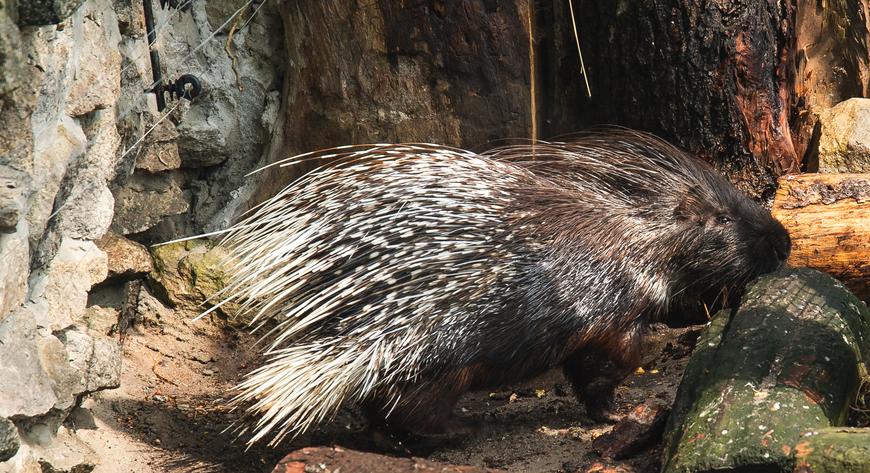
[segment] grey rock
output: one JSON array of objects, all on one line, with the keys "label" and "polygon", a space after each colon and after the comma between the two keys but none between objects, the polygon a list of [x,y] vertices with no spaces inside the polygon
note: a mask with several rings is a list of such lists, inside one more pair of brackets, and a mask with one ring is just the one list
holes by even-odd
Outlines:
[{"label": "grey rock", "polygon": [[83,314],[87,305],[87,293],[96,284],[103,281],[107,276],[107,255],[92,242],[65,238],[61,241],[58,251],[48,265],[35,271],[30,278],[30,300],[38,302],[45,302],[52,317],[52,330],[60,330],[70,325]]},{"label": "grey rock", "polygon": [[14,231],[18,221],[20,213],[20,208],[14,200],[8,198],[0,193],[0,233],[10,233]]},{"label": "grey rock", "polygon": [[69,195],[62,205],[62,210],[59,217],[58,230],[63,236],[84,240],[96,240],[103,236],[110,227],[114,212],[114,198],[105,181],[97,178],[85,177],[76,180]]},{"label": "grey rock", "polygon": [[19,308],[25,301],[28,289],[28,275],[30,260],[29,246],[26,228],[22,228],[11,234],[0,234],[0,259],[3,263],[0,267],[0,322],[6,315]]},{"label": "grey rock", "polygon": [[831,109],[820,114],[821,132],[818,147],[818,171],[825,173],[863,173],[870,172],[870,99],[862,98],[853,98],[839,103]]},{"label": "grey rock", "polygon": [[179,136],[173,124],[167,120],[162,120],[146,138],[139,155],[136,157],[135,168],[139,170],[143,170],[150,173],[155,173],[163,171],[177,169],[181,167],[181,161],[177,141]]},{"label": "grey rock", "polygon": [[88,145],[86,153],[82,160],[82,169],[77,173],[81,176],[105,182],[110,182],[115,178],[117,162],[121,153],[120,147],[121,139],[116,122],[116,115],[113,108],[97,110],[90,113],[87,120],[82,120],[82,128],[88,139]]},{"label": "grey rock", "polygon": [[115,193],[115,216],[112,226],[113,230],[124,235],[145,231],[161,222],[165,217],[186,213],[189,209],[189,203],[181,187],[181,177],[175,174],[167,174],[163,173],[156,175],[134,175],[130,181]]},{"label": "grey rock", "polygon": [[17,226],[24,202],[24,198],[23,194],[26,186],[29,180],[26,174],[15,170],[8,166],[0,165],[0,233],[11,233],[16,231]]},{"label": "grey rock", "polygon": [[[149,275],[149,285],[161,299],[170,303],[175,307],[181,307],[200,312],[204,309],[203,303],[207,301],[206,308],[221,300],[219,294],[225,287],[228,276],[225,272],[225,263],[229,257],[225,248],[216,245],[213,241],[199,239],[162,245],[152,248],[155,269]],[[252,314],[238,315],[238,303],[231,301],[224,304],[217,310],[227,316],[230,324],[239,326],[248,324]]]},{"label": "grey rock", "polygon": [[62,180],[71,161],[85,153],[87,139],[79,123],[70,117],[63,116],[55,123],[46,124],[47,129],[36,134],[34,149],[33,188],[40,190],[31,196],[27,218],[30,228],[31,238],[38,239],[44,232],[46,224],[54,209],[55,198],[60,188]]},{"label": "grey rock", "polygon": [[156,326],[162,325],[172,314],[172,310],[166,307],[143,286],[142,286],[139,293],[136,311],[137,318],[147,325]]},{"label": "grey rock", "polygon": [[18,23],[21,26],[39,26],[57,24],[65,20],[77,10],[83,2],[83,0],[25,0],[19,2]]},{"label": "grey rock", "polygon": [[6,418],[0,417],[0,462],[3,462],[13,457],[20,447],[20,440],[16,426]]},{"label": "grey rock", "polygon": [[94,110],[113,107],[120,93],[121,53],[117,50],[121,39],[117,19],[110,0],[90,0],[74,19],[78,37],[76,43],[77,62],[79,66],[75,73],[75,79],[71,85],[65,104],[65,113],[74,117],[88,113]]},{"label": "grey rock", "polygon": [[97,426],[93,414],[91,410],[81,406],[79,406],[72,409],[69,414],[66,421],[74,430],[83,429],[92,430],[96,430]]},{"label": "grey rock", "polygon": [[[43,425],[35,425],[21,438],[27,443],[19,451],[18,455],[10,463],[14,462],[25,466],[20,470],[12,470],[17,472],[19,471],[47,473],[88,473],[94,470],[98,462],[97,454],[86,444],[77,437],[67,428],[61,427],[55,436],[50,427]],[[5,473],[1,463],[0,465],[0,473]],[[18,458],[19,454],[22,458]]]},{"label": "grey rock", "polygon": [[120,385],[121,364],[122,356],[119,342],[106,336],[86,333],[74,328],[59,333],[59,338],[64,344],[70,365],[82,376],[83,392],[89,393],[105,389],[116,388]]},{"label": "grey rock", "polygon": [[[282,27],[277,3],[265,2],[260,5],[256,14],[250,9],[241,13],[245,27],[236,29],[231,41],[207,41],[208,37],[242,5],[230,1],[194,2],[185,19],[172,22],[172,28],[167,29],[167,41],[203,43],[191,59],[202,65],[196,72],[205,86],[205,92],[190,103],[183,103],[174,115],[178,115],[176,128],[179,134],[178,145],[182,168],[213,168],[194,179],[189,188],[196,205],[188,219],[193,225],[192,230],[179,225],[156,229],[155,239],[169,240],[175,237],[220,228],[227,219],[222,213],[226,207],[234,207],[245,198],[235,191],[248,181],[246,174],[261,162],[270,139],[270,132],[278,115],[274,100],[282,88],[281,80],[284,64]],[[188,69],[181,59],[189,60],[182,55],[161,57],[168,70],[184,71]]]},{"label": "grey rock", "polygon": [[98,305],[92,305],[87,307],[82,317],[81,324],[85,326],[90,333],[102,335],[109,335],[115,332],[118,323],[119,313],[117,309],[110,307],[102,307]]},{"label": "grey rock", "polygon": [[15,22],[17,18],[17,10],[15,2],[4,2],[0,7],[0,72],[0,99],[4,104],[0,109],[0,123],[3,123],[3,131],[0,135],[0,166],[6,166],[23,171],[29,170],[32,164],[32,150],[33,146],[31,120],[31,116],[35,108],[37,100],[38,85],[42,80],[43,72],[27,60],[34,50],[32,43],[27,41]]},{"label": "grey rock", "polygon": [[50,333],[46,328],[49,317],[45,306],[31,304],[12,314],[0,323],[0,361],[0,377],[3,381],[3,389],[0,389],[0,417],[34,417],[43,415],[54,409],[65,410],[74,404],[74,394],[81,391],[81,376],[70,368],[65,349],[61,341]]}]

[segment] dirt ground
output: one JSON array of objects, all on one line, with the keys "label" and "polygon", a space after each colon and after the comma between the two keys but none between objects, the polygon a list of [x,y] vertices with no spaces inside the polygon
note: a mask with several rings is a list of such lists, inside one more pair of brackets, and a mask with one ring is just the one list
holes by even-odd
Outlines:
[{"label": "dirt ground", "polygon": [[[260,444],[249,447],[226,428],[240,415],[224,408],[231,387],[259,362],[254,336],[231,328],[215,318],[193,322],[193,313],[166,311],[157,323],[141,324],[128,331],[123,343],[124,359],[121,388],[94,394],[72,418],[73,427],[97,452],[102,461],[95,473],[138,472],[269,472],[286,453],[306,445],[335,445],[366,451],[384,452],[384,434],[367,431],[365,421],[351,410],[341,414],[335,422],[290,443],[273,448]],[[568,472],[581,471],[602,459],[591,449],[591,440],[610,430],[611,426],[590,421],[559,370],[554,370],[535,379],[492,391],[468,393],[457,406],[460,414],[481,421],[482,429],[471,436],[424,448],[414,447],[416,455],[446,462],[498,468],[519,472]],[[659,327],[652,335],[644,370],[630,377],[617,392],[617,404],[622,413],[652,397],[671,403],[699,328],[671,329]],[[621,463],[634,472],[658,471],[659,446],[655,446]]]}]

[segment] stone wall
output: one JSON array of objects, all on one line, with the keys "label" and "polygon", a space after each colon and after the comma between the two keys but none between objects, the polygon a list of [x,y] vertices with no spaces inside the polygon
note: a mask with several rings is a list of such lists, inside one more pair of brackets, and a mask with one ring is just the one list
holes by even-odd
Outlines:
[{"label": "stone wall", "polygon": [[135,240],[148,243],[222,227],[236,205],[232,191],[240,187],[245,174],[260,161],[276,118],[282,80],[282,39],[280,19],[269,2],[252,4],[237,0],[190,2],[186,10],[155,8],[164,77],[172,81],[184,73],[196,74],[204,84],[204,93],[193,101],[169,102],[165,113],[157,112],[153,95],[142,93],[152,82],[141,0],[57,0],[49,2],[2,0],[0,4],[0,235],[0,467],[0,471],[89,471],[98,460],[64,423],[86,394],[118,386],[121,367],[121,347],[117,331],[118,309],[89,303],[89,292],[97,286],[118,285],[151,269],[150,256]]}]

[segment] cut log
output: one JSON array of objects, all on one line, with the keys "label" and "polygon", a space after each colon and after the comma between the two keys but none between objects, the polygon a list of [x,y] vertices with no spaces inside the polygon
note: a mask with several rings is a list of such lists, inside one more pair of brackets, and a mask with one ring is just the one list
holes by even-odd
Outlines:
[{"label": "cut log", "polygon": [[866,301],[870,300],[870,174],[805,174],[781,177],[772,210],[773,216],[783,223],[789,232],[792,240],[792,252],[788,262],[792,266],[814,268],[828,273],[843,281],[858,297]]},{"label": "cut log", "polygon": [[838,281],[816,270],[789,268],[761,278],[751,285],[738,311],[719,313],[702,336],[686,370],[665,433],[664,472],[700,472],[728,470],[751,466],[760,471],[791,471],[795,465],[795,448],[805,437],[806,432],[842,424],[860,381],[861,365],[867,356],[870,331],[870,310]]}]

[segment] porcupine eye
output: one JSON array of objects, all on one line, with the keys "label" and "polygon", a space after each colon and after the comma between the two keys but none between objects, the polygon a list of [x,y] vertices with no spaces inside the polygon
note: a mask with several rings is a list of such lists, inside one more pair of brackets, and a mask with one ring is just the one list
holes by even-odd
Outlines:
[{"label": "porcupine eye", "polygon": [[716,223],[719,225],[727,225],[732,222],[732,220],[729,216],[725,215],[718,215],[716,218]]}]

